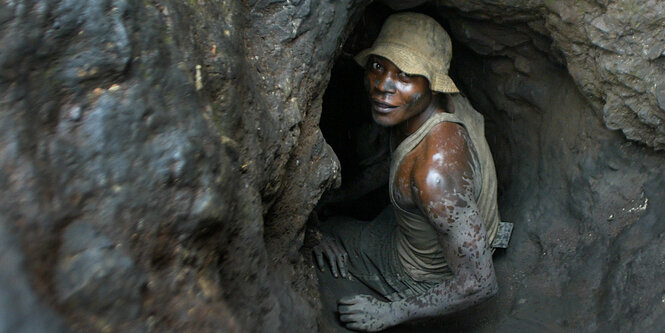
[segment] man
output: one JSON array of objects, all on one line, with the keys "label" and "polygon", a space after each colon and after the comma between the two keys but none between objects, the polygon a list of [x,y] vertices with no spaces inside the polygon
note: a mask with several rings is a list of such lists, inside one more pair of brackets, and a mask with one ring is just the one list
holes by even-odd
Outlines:
[{"label": "man", "polygon": [[[370,223],[339,218],[320,226],[325,235],[320,244],[314,249],[319,267],[323,269],[326,255],[333,277],[354,278],[343,283],[361,283],[372,296],[342,288],[343,292],[333,293],[332,297],[339,296],[337,308],[341,322],[349,329],[365,331],[378,331],[412,319],[435,316],[451,313],[484,301],[496,293],[498,288],[494,271],[490,245],[496,233],[499,221],[496,199],[496,179],[494,166],[485,138],[482,118],[458,92],[457,88],[447,74],[451,57],[451,44],[448,35],[436,21],[425,15],[413,13],[399,13],[388,18],[373,46],[357,55],[355,60],[365,67],[365,85],[370,99],[373,118],[379,125],[391,127],[391,162],[389,184],[392,206]],[[319,273],[323,297],[330,297],[329,278]]]}]

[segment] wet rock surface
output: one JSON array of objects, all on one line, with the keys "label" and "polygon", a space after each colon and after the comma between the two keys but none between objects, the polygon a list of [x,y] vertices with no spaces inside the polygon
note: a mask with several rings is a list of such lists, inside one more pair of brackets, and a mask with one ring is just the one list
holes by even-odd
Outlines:
[{"label": "wet rock surface", "polygon": [[338,163],[317,129],[321,97],[336,51],[363,5],[362,1],[203,1],[45,0],[4,2],[0,7],[0,91],[2,102],[0,117],[0,214],[3,236],[11,240],[5,255],[12,264],[2,268],[3,279],[16,280],[16,287],[5,283],[2,290],[24,300],[25,306],[3,306],[3,332],[31,331],[46,326],[77,331],[316,331],[315,281],[299,252],[307,216],[323,191],[335,182]]},{"label": "wet rock surface", "polygon": [[[367,1],[239,1],[25,0],[0,4],[0,225],[0,309],[0,332],[64,331],[282,331],[317,331],[316,281],[304,242],[307,218],[324,191],[340,182],[339,162],[319,130],[322,101],[333,63],[357,22],[372,23],[371,15],[361,19]],[[445,0],[420,7],[444,23],[456,43],[453,75],[468,97],[485,116],[499,175],[503,218],[517,223],[510,249],[495,256],[502,293],[476,309],[444,319],[418,324],[414,328],[496,331],[535,330],[648,331],[665,326],[664,242],[665,156],[659,150],[665,147],[663,71],[664,5],[658,1],[497,1],[465,1]]]}]

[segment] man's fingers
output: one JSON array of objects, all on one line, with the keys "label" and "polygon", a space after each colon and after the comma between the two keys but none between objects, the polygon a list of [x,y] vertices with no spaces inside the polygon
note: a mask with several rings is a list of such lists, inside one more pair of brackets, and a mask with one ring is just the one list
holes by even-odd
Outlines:
[{"label": "man's fingers", "polygon": [[336,279],[338,277],[337,262],[335,254],[328,243],[322,241],[321,245],[323,249],[328,257],[331,268],[331,272]]},{"label": "man's fingers", "polygon": [[362,312],[361,309],[360,309],[353,305],[342,305],[338,306],[338,312],[341,314],[339,315],[357,314]]},{"label": "man's fingers", "polygon": [[344,278],[348,277],[347,276],[347,254],[343,247],[336,242],[333,242],[330,247],[336,254],[337,265],[340,271],[341,276]]},{"label": "man's fingers", "polygon": [[338,305],[347,304],[354,304],[356,303],[352,301],[353,297],[352,296],[349,296],[341,298],[338,301]]},{"label": "man's fingers", "polygon": [[356,295],[354,296],[349,296],[341,298],[338,300],[338,304],[345,304],[349,305],[351,304],[355,304],[359,302],[365,297],[368,295]]},{"label": "man's fingers", "polygon": [[341,274],[344,278],[348,277],[348,270],[347,265],[348,255],[341,245],[336,242],[334,238],[326,237],[314,249],[316,257],[317,263],[322,272],[325,265],[323,254],[327,257],[330,265],[332,275],[336,278]]},{"label": "man's fingers", "polygon": [[357,322],[350,322],[352,323],[347,323],[346,326],[348,329],[360,331],[365,331],[364,325]]},{"label": "man's fingers", "polygon": [[340,315],[340,321],[347,323],[360,320],[360,315],[356,314],[343,314],[345,315]]},{"label": "man's fingers", "polygon": [[340,273],[343,278],[347,278],[348,276],[347,262],[347,258],[346,254],[341,254],[343,255],[339,256],[338,263],[338,265],[340,269]]}]

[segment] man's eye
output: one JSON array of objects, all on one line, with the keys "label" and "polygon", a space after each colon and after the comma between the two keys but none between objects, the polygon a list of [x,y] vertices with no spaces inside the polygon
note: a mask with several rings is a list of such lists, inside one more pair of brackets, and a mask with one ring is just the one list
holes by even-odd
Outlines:
[{"label": "man's eye", "polygon": [[372,69],[377,70],[381,70],[382,68],[382,67],[379,63],[375,62],[372,62],[371,67]]},{"label": "man's eye", "polygon": [[411,76],[408,74],[404,72],[401,72],[400,71],[399,76],[401,79],[408,80]]}]

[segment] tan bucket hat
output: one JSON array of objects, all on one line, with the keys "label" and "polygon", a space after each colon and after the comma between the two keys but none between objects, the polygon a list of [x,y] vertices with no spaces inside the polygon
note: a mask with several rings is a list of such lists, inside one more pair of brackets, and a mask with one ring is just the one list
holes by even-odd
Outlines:
[{"label": "tan bucket hat", "polygon": [[355,61],[364,67],[372,54],[384,57],[391,61],[405,73],[425,76],[429,80],[431,90],[447,93],[460,92],[448,74],[452,53],[452,49],[450,37],[442,27],[432,18],[427,15],[409,12],[392,14],[386,21],[371,48],[362,51],[355,56]]}]

